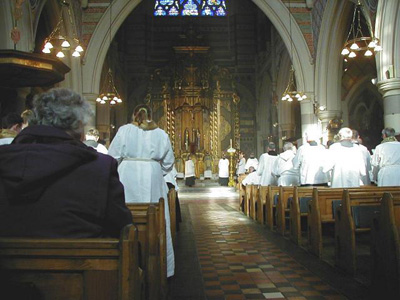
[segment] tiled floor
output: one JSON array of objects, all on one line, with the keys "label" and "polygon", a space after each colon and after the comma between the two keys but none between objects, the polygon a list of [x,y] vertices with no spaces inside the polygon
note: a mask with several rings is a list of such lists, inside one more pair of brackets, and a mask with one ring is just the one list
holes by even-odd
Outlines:
[{"label": "tiled floor", "polygon": [[231,188],[215,186],[211,184],[203,187],[199,186],[189,189],[183,187],[179,193],[180,202],[182,207],[183,219],[178,237],[176,253],[176,275],[170,282],[170,299],[276,299],[367,299],[363,286],[312,256],[283,238],[271,232],[264,227],[252,221],[237,210],[238,195]]}]

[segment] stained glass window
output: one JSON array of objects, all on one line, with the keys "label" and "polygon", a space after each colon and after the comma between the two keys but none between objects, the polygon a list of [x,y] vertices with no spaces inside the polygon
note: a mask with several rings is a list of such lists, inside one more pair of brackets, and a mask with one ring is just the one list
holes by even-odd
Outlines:
[{"label": "stained glass window", "polygon": [[156,0],[154,8],[154,16],[162,16],[160,17],[169,16],[227,16],[226,4],[226,0]]}]

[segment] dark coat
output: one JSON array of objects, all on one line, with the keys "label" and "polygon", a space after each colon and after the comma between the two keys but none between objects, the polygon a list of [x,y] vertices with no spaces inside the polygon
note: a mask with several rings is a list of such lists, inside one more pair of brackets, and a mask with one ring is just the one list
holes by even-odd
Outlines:
[{"label": "dark coat", "polygon": [[126,224],[132,223],[132,216],[125,204],[123,187],[119,180],[117,169],[117,163],[114,158],[99,153],[95,150],[74,139],[64,131],[53,127],[39,125],[25,128],[15,139],[12,144],[0,146],[0,236],[19,237],[60,237],[73,238],[102,237],[106,236],[119,237],[120,231]]}]

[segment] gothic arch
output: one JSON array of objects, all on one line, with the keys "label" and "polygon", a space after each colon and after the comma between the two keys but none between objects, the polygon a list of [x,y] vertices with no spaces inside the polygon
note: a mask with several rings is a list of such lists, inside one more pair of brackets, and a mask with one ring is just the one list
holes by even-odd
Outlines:
[{"label": "gothic arch", "polygon": [[[83,92],[89,94],[97,94],[99,90],[100,79],[102,67],[105,57],[109,47],[109,30],[110,8],[108,7],[96,27],[88,45],[83,66]],[[311,62],[311,55],[303,35],[299,27],[292,16],[292,32],[294,61],[293,64],[296,71],[296,78],[299,89],[306,91],[313,91],[312,78],[313,70]],[[287,48],[290,49],[289,18],[288,10],[282,1],[256,0],[252,0],[266,15],[274,25],[280,34]],[[126,18],[142,0],[114,0],[112,8],[112,29],[111,36],[113,37]]]},{"label": "gothic arch", "polygon": [[[103,64],[109,47],[110,29],[110,8],[109,6],[102,16],[94,31],[87,48],[82,69],[83,77],[83,92],[87,94],[98,94]],[[117,31],[128,16],[141,1],[142,0],[114,0],[112,3],[112,17],[111,15],[112,23],[111,38],[113,38]]]}]

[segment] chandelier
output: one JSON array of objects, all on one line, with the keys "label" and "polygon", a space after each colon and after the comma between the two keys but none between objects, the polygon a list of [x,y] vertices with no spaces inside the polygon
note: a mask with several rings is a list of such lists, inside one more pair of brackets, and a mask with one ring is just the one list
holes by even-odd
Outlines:
[{"label": "chandelier", "polygon": [[[122,103],[122,100],[118,92],[114,82],[113,74],[111,70],[111,68],[109,68],[107,75],[107,83],[105,87],[104,92],[100,94],[96,100],[98,103],[103,104],[109,103],[110,105],[114,105],[120,103]],[[111,48],[112,36],[111,38],[112,18],[112,0],[110,0],[110,12],[109,17],[110,15],[109,38],[109,44]]]},{"label": "chandelier", "polygon": [[103,104],[109,103],[110,105],[114,105],[118,103],[122,103],[122,100],[118,92],[114,83],[114,81],[111,69],[109,69],[107,75],[107,81],[106,92],[100,94],[96,100],[98,103]]},{"label": "chandelier", "polygon": [[[295,82],[295,78],[294,74],[295,72],[292,63],[291,67],[288,84],[282,96],[281,100],[284,101],[292,102],[294,98],[295,99],[299,101],[306,99],[307,99],[307,96],[302,92],[296,90]],[[291,1],[289,1],[289,6],[288,10],[289,14],[289,28],[290,46],[290,50],[291,60],[293,63],[293,45],[292,34],[291,13]]]},{"label": "chandelier", "polygon": [[61,33],[66,31],[63,29],[64,23],[63,11],[66,9],[68,14],[71,25],[73,24],[72,17],[69,6],[70,4],[65,0],[61,0],[61,7],[60,16],[56,26],[50,34],[45,40],[44,45],[42,52],[46,54],[55,53],[58,58],[65,58],[65,51],[69,51],[73,49],[72,56],[75,57],[80,57],[82,52],[84,51],[82,47],[78,38],[74,36],[69,37]]},{"label": "chandelier", "polygon": [[374,53],[382,50],[382,47],[380,45],[379,39],[375,37],[364,36],[361,26],[361,7],[362,7],[359,0],[354,9],[352,23],[345,43],[341,54],[346,57],[353,58],[357,56],[356,52],[365,51],[363,56],[369,57],[373,55]]},{"label": "chandelier", "polygon": [[307,98],[307,97],[303,92],[297,91],[296,90],[295,84],[294,81],[294,69],[292,64],[290,72],[288,85],[285,90],[282,96],[282,101],[286,101],[291,102],[294,100],[292,99],[298,99],[296,100],[300,101]]}]

